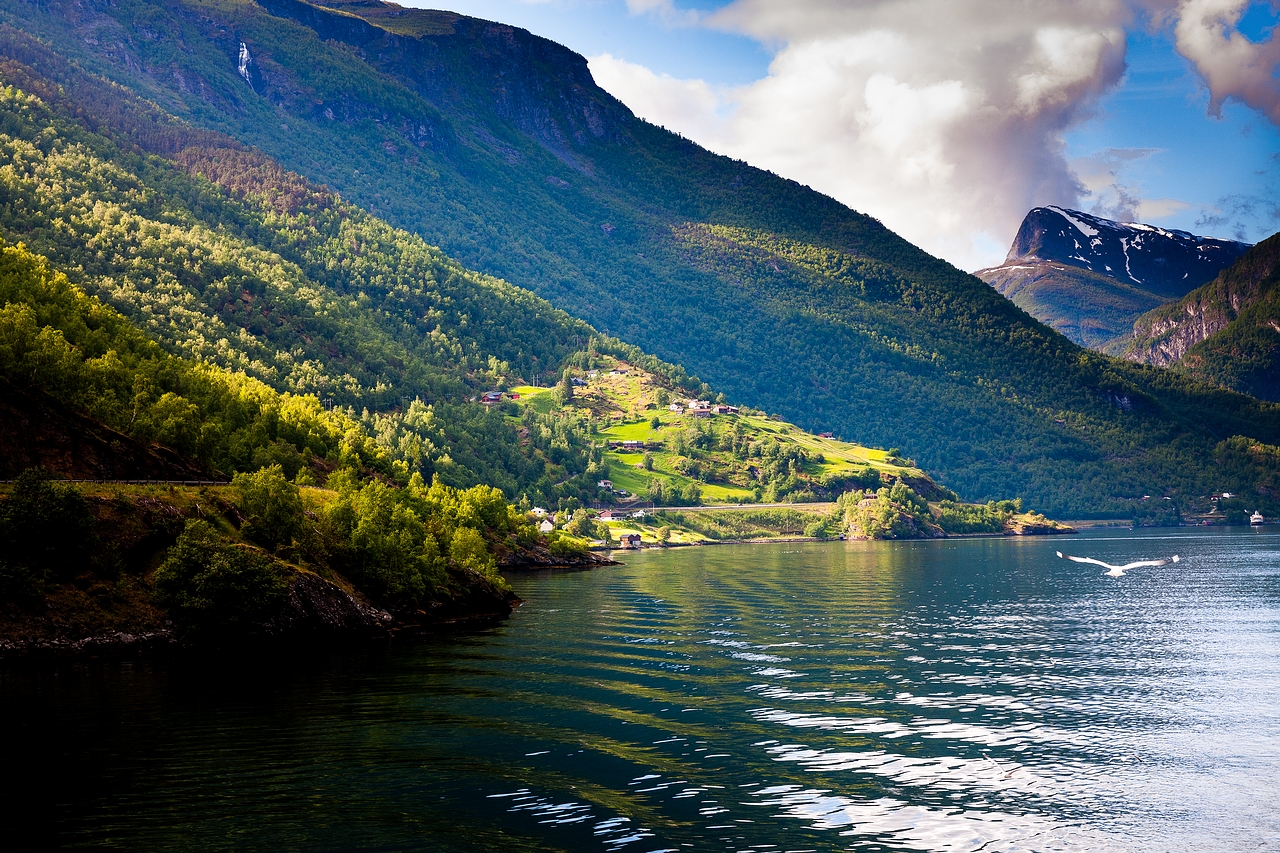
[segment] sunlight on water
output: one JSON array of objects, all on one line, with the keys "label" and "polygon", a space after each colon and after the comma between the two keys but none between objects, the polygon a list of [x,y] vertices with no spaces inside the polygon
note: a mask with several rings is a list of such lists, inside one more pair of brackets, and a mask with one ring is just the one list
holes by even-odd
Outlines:
[{"label": "sunlight on water", "polygon": [[30,781],[6,793],[5,822],[38,820],[51,842],[127,849],[684,851],[975,850],[1280,850],[1280,635],[1280,535],[1221,530],[1090,534],[1069,539],[1070,550],[1113,562],[1179,553],[1183,562],[1115,578],[1052,556],[1067,540],[978,540],[704,548],[628,555],[622,568],[516,578],[525,605],[500,627],[446,639],[408,638],[360,654],[77,664],[51,672],[12,667],[0,676],[0,715],[14,738],[0,753],[11,778]]}]

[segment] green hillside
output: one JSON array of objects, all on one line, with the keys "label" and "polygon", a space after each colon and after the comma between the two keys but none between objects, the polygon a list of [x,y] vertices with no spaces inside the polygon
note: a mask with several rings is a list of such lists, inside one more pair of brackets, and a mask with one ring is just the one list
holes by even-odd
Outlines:
[{"label": "green hillside", "polygon": [[850,490],[876,489],[886,482],[905,481],[925,495],[955,499],[955,495],[931,482],[924,473],[896,455],[898,451],[868,448],[839,440],[831,435],[814,435],[767,413],[674,394],[662,378],[617,357],[586,354],[568,371],[569,386],[514,388],[520,408],[588,421],[592,438],[604,450],[598,470],[602,479],[610,482],[603,500],[644,498],[660,506],[829,501]]},{"label": "green hillside", "polygon": [[[454,15],[357,3],[333,13],[291,0],[242,0],[37,4],[0,0],[0,52],[53,80],[66,57],[127,87],[197,127],[225,132],[411,234],[419,235],[465,264],[533,291],[598,328],[701,376],[733,401],[762,407],[812,431],[830,430],[867,446],[898,446],[923,469],[972,500],[1022,495],[1034,506],[1059,516],[1134,515],[1147,494],[1169,495],[1185,506],[1214,491],[1251,491],[1257,483],[1227,482],[1216,455],[1233,435],[1280,442],[1280,412],[1248,399],[1086,352],[1041,325],[976,279],[910,245],[878,223],[802,186],[710,152],[640,120],[593,84],[582,57],[522,31]],[[286,361],[285,330],[251,326],[248,335],[275,343],[244,347],[243,366],[309,380],[296,361],[310,362],[359,405],[396,406],[402,383],[385,380],[437,324],[410,319],[416,305],[380,301],[382,272],[341,286],[358,308],[364,295],[387,316],[369,359],[308,349]],[[503,342],[514,326],[504,322],[481,348],[456,354],[456,370],[412,380],[438,394],[459,376],[526,375],[556,359],[541,343],[565,339],[538,332]],[[271,251],[309,276],[359,266],[344,232],[324,232],[329,249],[311,251],[292,225]],[[81,108],[141,149],[180,159],[182,144],[156,143],[157,120],[131,123],[94,105]],[[336,302],[323,317],[339,337],[344,307]],[[47,252],[57,261],[59,226],[47,229]],[[515,483],[558,484],[561,471],[545,479],[519,474]],[[237,309],[224,298],[219,313],[230,331]],[[241,74],[237,58],[242,41],[252,59]],[[329,265],[329,250],[348,258]]]},{"label": "green hillside", "polygon": [[1276,235],[1254,247],[1217,278],[1170,305],[1149,312],[1138,319],[1123,354],[1134,361],[1170,367],[1184,374],[1265,400],[1280,401],[1280,235]]},{"label": "green hillside", "polygon": [[985,281],[1020,308],[1083,347],[1111,353],[1131,336],[1134,322],[1139,316],[1169,302],[1169,298],[1145,288],[1088,270],[1051,261],[1022,260],[978,271],[974,274]]}]

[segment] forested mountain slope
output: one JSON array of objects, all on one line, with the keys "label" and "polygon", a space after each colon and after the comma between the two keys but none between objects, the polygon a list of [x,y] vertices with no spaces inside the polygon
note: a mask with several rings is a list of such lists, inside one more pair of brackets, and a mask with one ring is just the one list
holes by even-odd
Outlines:
[{"label": "forested mountain slope", "polygon": [[1081,345],[1113,354],[1130,338],[1134,321],[1142,314],[1181,297],[1216,276],[1249,248],[1247,244],[1198,236],[1137,223],[1123,223],[1076,211],[1051,206],[1035,208],[1025,216],[1004,263],[974,273],[1031,315]]},{"label": "forested mountain slope", "polygon": [[[18,374],[70,406],[143,441],[156,441],[225,474],[280,461],[292,477],[309,451],[325,459],[345,444],[360,447],[358,464],[405,478],[413,471],[456,485],[495,484],[514,499],[522,493],[546,501],[592,493],[587,445],[565,425],[551,424],[523,440],[509,419],[468,401],[483,389],[549,368],[586,345],[594,331],[527,292],[463,268],[435,250],[224,137],[186,130],[155,108],[68,68],[56,84],[11,61],[0,66],[0,134],[0,237],[26,244],[6,271],[4,302],[37,307],[33,315],[15,314],[13,341],[40,340],[67,310],[43,304],[50,285],[27,287],[25,280],[53,281],[54,269],[112,307],[87,311],[99,319],[62,333],[98,379],[48,380],[48,370],[22,367],[35,356],[10,354]],[[22,256],[39,259],[46,272],[23,274]],[[222,371],[215,381],[190,365],[198,361]],[[119,142],[138,138],[168,159]],[[678,383],[688,377],[654,361]],[[214,395],[206,407],[190,395]]]},{"label": "forested mountain slope", "polygon": [[[738,401],[773,410],[810,429],[833,430],[864,445],[895,446],[968,499],[1024,495],[1032,505],[1057,514],[1133,513],[1142,494],[1163,493],[1187,499],[1223,489],[1214,449],[1233,434],[1280,441],[1277,410],[1167,374],[1087,353],[1026,315],[985,284],[912,246],[876,222],[797,184],[722,157],[637,119],[593,83],[582,57],[518,29],[458,16],[358,3],[334,12],[290,0],[204,0],[25,3],[0,0],[2,52],[49,75],[58,62],[20,30],[195,124],[229,133],[476,268],[529,288],[596,326],[695,372]],[[385,359],[342,361],[341,382],[385,406],[400,388],[377,389],[381,368],[422,334],[410,324],[378,341]],[[522,371],[547,363],[531,344],[494,353]],[[275,354],[279,344],[250,357],[283,375],[306,377]],[[323,256],[280,252],[282,259],[303,270]],[[304,347],[297,360],[328,364],[334,357]],[[136,126],[126,131],[141,146],[151,131]]]},{"label": "forested mountain slope", "polygon": [[1275,235],[1252,249],[1211,282],[1195,290],[1177,302],[1145,314],[1136,321],[1132,338],[1124,352],[1125,357],[1141,363],[1171,367],[1196,377],[1267,400],[1280,401],[1280,235]]}]

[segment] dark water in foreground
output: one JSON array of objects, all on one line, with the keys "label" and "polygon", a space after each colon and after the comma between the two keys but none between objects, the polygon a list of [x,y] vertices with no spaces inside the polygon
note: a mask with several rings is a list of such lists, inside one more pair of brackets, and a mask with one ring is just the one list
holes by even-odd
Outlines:
[{"label": "dark water in foreground", "polygon": [[[525,605],[503,626],[445,639],[408,638],[357,653],[111,662],[0,670],[0,821],[11,842],[139,850],[742,851],[827,850],[1280,850],[1280,534],[1218,531],[1095,533],[1069,539],[721,547],[632,555],[623,568],[518,579]],[[1180,553],[1184,562],[1115,579],[1052,557],[1056,547],[1117,562]]]}]

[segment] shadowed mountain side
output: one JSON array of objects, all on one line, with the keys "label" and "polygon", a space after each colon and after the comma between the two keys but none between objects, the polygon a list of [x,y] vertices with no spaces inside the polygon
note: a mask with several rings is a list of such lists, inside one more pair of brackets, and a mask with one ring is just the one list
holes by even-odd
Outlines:
[{"label": "shadowed mountain side", "polygon": [[1142,289],[1090,271],[1051,261],[1023,261],[980,271],[976,274],[1025,311],[1077,343],[1095,350],[1109,352],[1116,344],[1125,342],[1131,333],[1134,318],[1165,303],[1164,299]]},{"label": "shadowed mountain side", "polygon": [[1280,238],[1278,234],[1257,245],[1211,282],[1195,290],[1177,302],[1151,311],[1138,319],[1123,357],[1137,362],[1175,368],[1201,379],[1263,399],[1280,401]]},{"label": "shadowed mountain side", "polygon": [[213,476],[168,448],[158,445],[146,445],[69,408],[50,396],[36,389],[22,389],[0,377],[0,479],[12,478],[28,467],[42,467],[66,477],[81,479],[121,479],[192,480],[207,479]]}]

